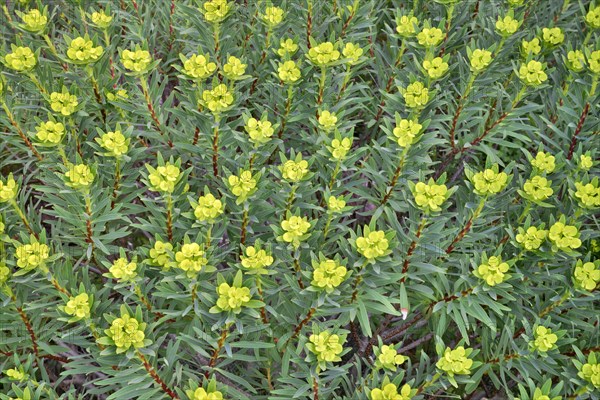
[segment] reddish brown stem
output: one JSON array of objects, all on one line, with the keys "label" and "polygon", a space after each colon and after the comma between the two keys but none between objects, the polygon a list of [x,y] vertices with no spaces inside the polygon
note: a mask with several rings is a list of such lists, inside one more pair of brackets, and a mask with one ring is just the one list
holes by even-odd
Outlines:
[{"label": "reddish brown stem", "polygon": [[587,117],[589,111],[590,103],[586,103],[581,114],[578,124],[574,133],[572,137],[567,157],[567,161],[572,159],[575,148],[577,142],[577,138],[581,131],[584,123]]},{"label": "reddish brown stem", "polygon": [[[229,330],[229,326],[227,326],[222,330],[221,335],[217,343],[217,347],[214,350],[208,365],[209,369],[211,369],[215,366],[220,352],[225,343]],[[209,375],[209,371],[205,371],[205,376],[208,380]]]},{"label": "reddish brown stem", "polygon": [[410,263],[410,259],[416,247],[418,239],[420,238],[424,227],[426,223],[426,219],[424,217],[418,227],[417,231],[415,235],[416,237],[411,243],[407,252],[407,254],[403,263],[402,273],[404,274],[400,282],[403,283],[405,282],[407,277],[406,275],[408,272]]},{"label": "reddish brown stem", "polygon": [[153,379],[161,388],[171,399],[179,399],[179,396],[172,390],[168,386],[160,377],[152,365],[148,361],[142,353],[138,351],[137,354],[147,372]]},{"label": "reddish brown stem", "polygon": [[[27,330],[31,340],[32,344],[32,348],[34,353],[36,357],[39,357],[39,349],[36,336],[30,321],[28,317],[20,306],[15,306]],[[16,301],[16,298],[13,298],[13,301]]]}]

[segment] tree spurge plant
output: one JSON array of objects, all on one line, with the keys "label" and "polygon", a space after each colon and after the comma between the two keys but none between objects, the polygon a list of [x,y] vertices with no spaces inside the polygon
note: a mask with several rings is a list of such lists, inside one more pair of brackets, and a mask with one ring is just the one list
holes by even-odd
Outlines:
[{"label": "tree spurge plant", "polygon": [[398,400],[443,398],[547,400],[600,399],[600,135],[600,4],[595,0],[282,0],[103,0],[3,1],[0,32],[0,399],[188,399],[345,399]]}]

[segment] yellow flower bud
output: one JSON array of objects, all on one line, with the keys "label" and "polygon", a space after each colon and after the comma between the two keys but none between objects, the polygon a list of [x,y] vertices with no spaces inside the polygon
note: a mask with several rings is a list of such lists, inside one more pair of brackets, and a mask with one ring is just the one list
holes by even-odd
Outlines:
[{"label": "yellow flower bud", "polygon": [[91,185],[95,178],[93,173],[87,165],[83,164],[79,164],[75,165],[71,165],[68,171],[63,175],[67,178],[66,185],[74,189],[80,189],[85,190]]}]

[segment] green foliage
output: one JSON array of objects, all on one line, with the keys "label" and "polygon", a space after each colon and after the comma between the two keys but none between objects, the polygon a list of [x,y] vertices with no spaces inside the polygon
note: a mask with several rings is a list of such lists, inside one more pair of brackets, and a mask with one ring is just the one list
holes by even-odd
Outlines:
[{"label": "green foliage", "polygon": [[0,399],[353,399],[498,398],[542,400],[600,399],[600,312],[599,149],[600,5],[592,0],[462,0],[412,1],[366,0],[236,1],[217,0],[69,1],[20,0],[2,5],[0,104]]}]

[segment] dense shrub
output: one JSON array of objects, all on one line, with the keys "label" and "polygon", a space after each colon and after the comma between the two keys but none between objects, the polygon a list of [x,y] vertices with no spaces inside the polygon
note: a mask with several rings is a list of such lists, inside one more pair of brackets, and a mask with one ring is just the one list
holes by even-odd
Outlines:
[{"label": "dense shrub", "polygon": [[435,398],[548,400],[600,397],[600,332],[599,151],[600,4],[583,0],[448,0],[424,1],[359,0],[237,1],[216,0],[20,1],[3,5],[0,96],[0,213],[0,335],[0,399],[349,399],[398,400]]}]

